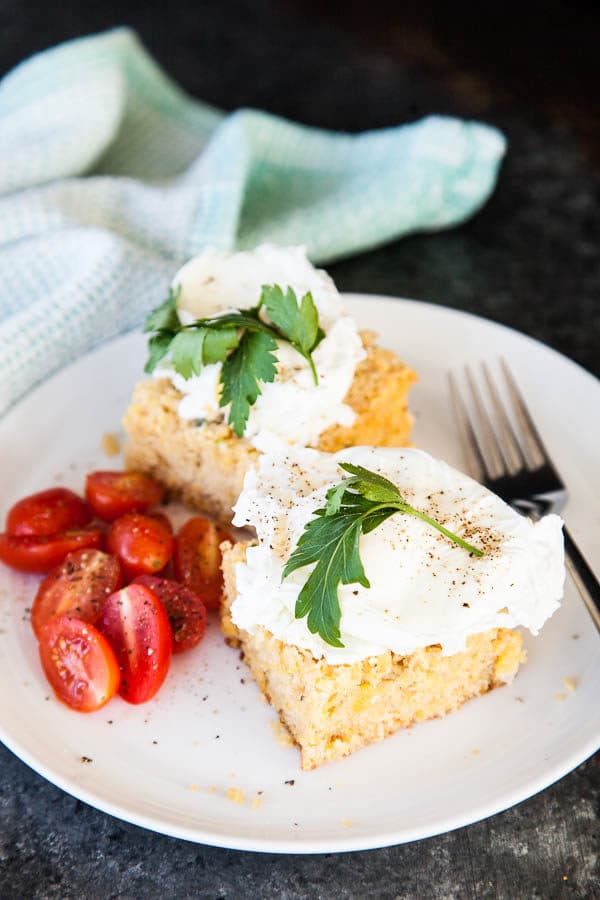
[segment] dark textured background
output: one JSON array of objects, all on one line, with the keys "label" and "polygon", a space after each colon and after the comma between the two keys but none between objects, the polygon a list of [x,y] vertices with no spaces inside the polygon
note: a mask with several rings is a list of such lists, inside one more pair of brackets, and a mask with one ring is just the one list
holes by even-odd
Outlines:
[{"label": "dark textured background", "polygon": [[[414,237],[330,267],[341,289],[416,297],[482,314],[538,337],[600,376],[600,120],[598,109],[600,17],[593,3],[513,3],[468,5],[429,0],[416,4],[346,2],[341,14],[337,3],[312,0],[170,3],[128,0],[118,3],[52,3],[47,0],[0,0],[0,74],[33,52],[73,36],[120,24],[134,25],[153,54],[190,93],[226,109],[252,104],[306,123],[351,131],[396,124],[432,112],[447,112],[491,122],[506,132],[510,147],[495,196],[475,219],[458,229],[436,235]],[[600,898],[600,758],[599,754],[556,785],[514,809],[454,833],[410,845],[338,856],[270,856],[212,849],[162,837],[116,821],[71,798],[33,774],[6,750],[0,747],[0,898],[280,897],[285,898]]]}]

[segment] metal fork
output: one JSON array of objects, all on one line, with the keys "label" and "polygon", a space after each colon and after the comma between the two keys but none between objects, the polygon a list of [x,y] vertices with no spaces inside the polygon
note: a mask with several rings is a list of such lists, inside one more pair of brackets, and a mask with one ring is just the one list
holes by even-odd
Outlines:
[{"label": "metal fork", "polygon": [[[483,395],[471,370],[466,366],[465,377],[469,388],[471,413],[459,390],[457,379],[451,372],[448,376],[450,393],[458,424],[469,473],[519,512],[535,520],[550,512],[561,512],[568,498],[567,489],[553,464],[513,377],[505,362],[500,360],[516,426],[512,424],[507,408],[486,364],[481,366],[490,408],[494,414],[490,416]],[[569,572],[599,632],[600,628],[600,584],[565,526],[564,531],[566,564]]]}]

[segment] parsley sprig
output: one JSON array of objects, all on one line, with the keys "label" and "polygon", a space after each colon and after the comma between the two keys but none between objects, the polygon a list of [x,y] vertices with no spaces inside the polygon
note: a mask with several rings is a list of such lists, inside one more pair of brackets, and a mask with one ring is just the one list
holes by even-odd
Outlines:
[{"label": "parsley sprig", "polygon": [[[144,331],[153,333],[149,340],[149,353],[145,371],[151,374],[160,361],[169,354],[175,371],[186,379],[199,374],[205,365],[222,362],[220,407],[230,405],[228,421],[237,437],[243,436],[251,407],[261,393],[260,383],[274,382],[277,371],[275,353],[278,341],[286,341],[307,361],[316,385],[319,378],[311,355],[324,336],[318,320],[318,313],[311,294],[306,292],[299,302],[292,288],[283,289],[277,285],[263,285],[257,306],[239,312],[199,319],[188,325],[181,324],[177,311],[177,291],[172,289],[167,300],[147,317]],[[262,309],[266,314],[266,320],[261,314]]]},{"label": "parsley sprig", "polygon": [[307,617],[307,625],[310,632],[319,634],[325,642],[335,647],[343,647],[340,638],[341,613],[338,595],[338,585],[355,583],[370,588],[360,556],[359,547],[360,534],[368,534],[396,512],[413,515],[439,531],[443,535],[474,556],[481,557],[483,553],[430,517],[407,503],[396,486],[386,478],[365,468],[348,463],[340,463],[340,467],[351,476],[327,491],[325,508],[315,511],[315,518],[307,523],[295,549],[284,567],[282,580],[296,570],[317,563],[301,590],[295,606],[295,618]]}]

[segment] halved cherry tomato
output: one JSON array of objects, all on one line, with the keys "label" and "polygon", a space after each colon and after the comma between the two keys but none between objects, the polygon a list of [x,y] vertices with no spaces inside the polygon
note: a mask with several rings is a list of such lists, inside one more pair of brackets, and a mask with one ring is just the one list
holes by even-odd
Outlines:
[{"label": "halved cherry tomato", "polygon": [[39,639],[41,627],[49,620],[59,615],[69,615],[93,624],[97,621],[106,598],[121,586],[121,573],[119,564],[116,558],[96,549],[83,549],[68,554],[62,563],[51,572],[41,583],[33,603],[31,613],[31,623],[35,634]]},{"label": "halved cherry tomato", "polygon": [[157,596],[142,584],[132,584],[109,596],[104,605],[97,627],[107,638],[114,650],[121,670],[121,696],[127,701],[135,704],[145,702],[154,696],[164,681],[169,667],[172,649],[171,631],[167,615]]},{"label": "halved cherry tomato", "polygon": [[160,503],[164,494],[164,489],[159,483],[150,477],[137,472],[97,471],[87,475],[85,494],[88,502],[97,516],[107,521],[113,521],[121,516],[131,512],[145,512]]},{"label": "halved cherry tomato", "polygon": [[22,536],[26,535],[45,536],[53,535],[68,529],[79,528],[88,524],[92,518],[92,512],[86,503],[74,492],[65,488],[53,488],[22,498],[8,512],[6,522],[6,533],[12,536]]},{"label": "halved cherry tomato", "polygon": [[226,540],[231,540],[231,536],[204,517],[193,517],[184,524],[176,536],[174,557],[176,578],[197,594],[208,608],[219,609],[223,590],[223,577],[221,569],[221,557],[220,544]]},{"label": "halved cherry tomato", "polygon": [[141,574],[158,574],[168,563],[173,553],[173,538],[170,526],[153,517],[137,513],[130,513],[119,518],[112,524],[108,532],[107,545],[110,552],[117,556],[126,575],[131,578]]},{"label": "halved cherry tomato", "polygon": [[63,561],[68,553],[82,548],[101,548],[103,540],[103,532],[96,528],[86,528],[65,531],[51,536],[36,536],[32,535],[14,536],[0,533],[0,561],[13,568],[23,572],[46,574]]},{"label": "halved cherry tomato", "polygon": [[47,678],[59,699],[69,706],[81,712],[91,712],[102,707],[117,693],[120,683],[120,672],[116,656],[107,639],[93,626],[79,619],[68,616],[59,616],[47,622],[40,630],[39,650],[41,663]]},{"label": "halved cherry tomato", "polygon": [[143,575],[136,578],[132,584],[142,584],[149,588],[158,598],[162,604],[168,616],[171,628],[173,640],[173,653],[179,653],[192,648],[199,644],[205,634],[207,617],[205,606],[201,599],[190,589],[174,581],[149,575]]}]

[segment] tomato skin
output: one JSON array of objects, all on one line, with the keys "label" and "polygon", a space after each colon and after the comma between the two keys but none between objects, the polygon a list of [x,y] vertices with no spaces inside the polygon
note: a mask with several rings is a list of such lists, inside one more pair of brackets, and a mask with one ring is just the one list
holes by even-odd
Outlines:
[{"label": "tomato skin", "polygon": [[68,616],[57,616],[41,627],[39,648],[40,660],[46,676],[59,700],[79,712],[92,712],[104,706],[118,691],[121,677],[116,655],[106,638],[93,626],[79,619]]},{"label": "tomato skin", "polygon": [[12,536],[5,533],[0,534],[0,561],[21,572],[44,574],[49,572],[63,561],[67,554],[79,549],[90,548],[101,549],[104,536],[102,530],[95,528],[75,529],[49,536],[36,536],[32,535]]},{"label": "tomato skin", "polygon": [[164,569],[172,556],[174,543],[170,526],[153,517],[137,513],[130,513],[119,518],[112,524],[108,532],[107,545],[109,552],[118,557],[124,572],[131,579],[142,574],[157,574]]},{"label": "tomato skin", "polygon": [[99,550],[91,549],[82,549],[68,554],[60,565],[44,578],[40,584],[31,609],[31,622],[34,632],[39,639],[42,626],[48,621],[58,615],[68,615],[93,624],[98,620],[105,598],[121,586],[122,577],[118,560]]},{"label": "tomato skin", "polygon": [[65,488],[56,487],[24,497],[13,505],[7,514],[6,525],[6,533],[11,536],[23,536],[27,535],[48,536],[70,529],[79,528],[88,524],[92,518],[92,511],[84,501],[72,491]]},{"label": "tomato skin", "polygon": [[168,671],[172,650],[171,629],[167,615],[157,596],[143,584],[131,584],[109,596],[104,605],[97,627],[106,638],[114,649],[121,672],[120,694],[128,703],[139,704],[151,699],[162,685]]},{"label": "tomato skin", "polygon": [[137,472],[109,471],[95,471],[87,475],[85,492],[88,503],[99,518],[111,522],[128,513],[135,512],[145,512],[162,502],[165,490],[159,483],[150,477]]},{"label": "tomato skin", "polygon": [[207,608],[216,609],[220,607],[223,590],[223,577],[221,569],[222,554],[219,547],[223,541],[232,540],[230,535],[206,518],[198,516],[190,519],[182,526],[176,537],[174,558],[176,578],[200,597]]},{"label": "tomato skin", "polygon": [[147,513],[147,516],[152,519],[163,524],[168,531],[173,535],[173,528],[170,520],[165,513],[153,511],[154,512]]},{"label": "tomato skin", "polygon": [[149,588],[158,598],[166,611],[170,623],[173,641],[173,653],[181,653],[198,645],[204,636],[206,629],[207,618],[206,607],[200,598],[188,588],[172,580],[148,575],[143,575],[136,578],[132,584],[142,584]]}]

